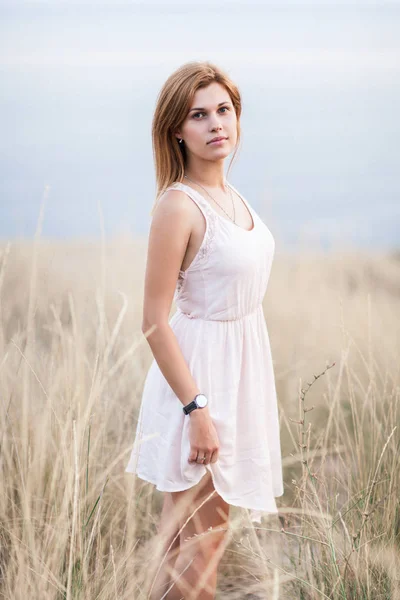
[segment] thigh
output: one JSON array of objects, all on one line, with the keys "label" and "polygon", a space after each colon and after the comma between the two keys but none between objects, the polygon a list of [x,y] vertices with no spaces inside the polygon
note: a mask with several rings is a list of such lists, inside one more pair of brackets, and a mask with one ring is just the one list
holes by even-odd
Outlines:
[{"label": "thigh", "polygon": [[171,499],[174,509],[175,516],[174,520],[179,523],[180,533],[180,542],[181,550],[185,546],[193,546],[198,542],[196,550],[201,549],[206,552],[213,547],[218,547],[225,537],[229,522],[229,506],[215,490],[210,472],[208,470],[199,483],[187,490],[171,493]]}]

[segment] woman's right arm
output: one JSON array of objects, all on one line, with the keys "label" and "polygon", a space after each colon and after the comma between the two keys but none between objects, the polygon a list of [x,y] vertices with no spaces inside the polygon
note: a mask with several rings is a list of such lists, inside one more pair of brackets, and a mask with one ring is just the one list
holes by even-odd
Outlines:
[{"label": "woman's right arm", "polygon": [[[173,331],[168,322],[177,281],[196,216],[193,204],[184,193],[178,190],[168,190],[160,199],[154,212],[149,237],[145,279],[142,330],[145,335],[150,330],[147,339],[155,359],[163,375],[183,406],[192,401],[195,395],[202,392],[196,384]],[[208,405],[204,408],[195,410],[185,417],[191,420],[191,424],[196,425],[193,429],[192,448],[189,460],[194,459],[197,449],[200,455],[212,456],[211,461],[207,460],[204,464],[216,461],[219,447],[218,438],[210,416]]]}]

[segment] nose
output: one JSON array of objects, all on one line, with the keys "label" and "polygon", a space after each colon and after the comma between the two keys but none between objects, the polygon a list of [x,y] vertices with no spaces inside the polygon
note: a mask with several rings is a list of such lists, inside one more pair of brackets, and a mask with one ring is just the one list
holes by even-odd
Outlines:
[{"label": "nose", "polygon": [[222,129],[222,127],[216,118],[212,123],[212,127],[211,130],[214,131],[218,131]]}]

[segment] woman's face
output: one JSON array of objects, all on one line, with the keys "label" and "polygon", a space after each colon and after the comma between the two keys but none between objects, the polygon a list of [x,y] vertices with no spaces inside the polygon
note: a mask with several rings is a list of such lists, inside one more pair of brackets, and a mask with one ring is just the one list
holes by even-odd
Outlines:
[{"label": "woman's face", "polygon": [[[188,159],[192,154],[206,160],[216,160],[225,158],[233,151],[237,141],[237,120],[235,111],[229,94],[225,87],[218,83],[214,82],[209,85],[196,91],[189,111],[180,129],[175,133],[176,138],[183,139]],[[223,141],[216,143],[210,143],[214,137],[224,137]]]}]

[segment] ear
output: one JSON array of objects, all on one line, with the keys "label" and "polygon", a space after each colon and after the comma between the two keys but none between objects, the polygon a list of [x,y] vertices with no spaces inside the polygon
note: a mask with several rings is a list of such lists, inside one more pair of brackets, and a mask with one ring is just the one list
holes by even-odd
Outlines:
[{"label": "ear", "polygon": [[181,135],[180,131],[175,131],[175,133],[174,134],[177,139],[181,139],[182,136]]}]

